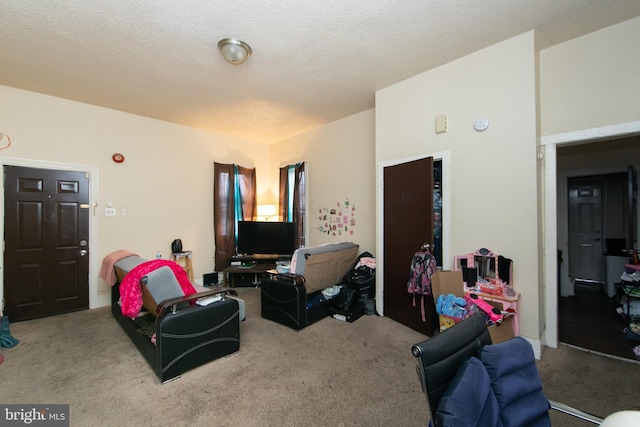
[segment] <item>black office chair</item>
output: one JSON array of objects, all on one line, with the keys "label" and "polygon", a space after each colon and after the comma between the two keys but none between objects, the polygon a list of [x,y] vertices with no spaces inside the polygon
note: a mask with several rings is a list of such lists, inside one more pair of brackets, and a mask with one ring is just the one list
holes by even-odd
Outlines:
[{"label": "black office chair", "polygon": [[[549,425],[548,408],[554,409],[599,425],[602,419],[557,402],[549,401],[543,396],[541,383],[530,344],[522,338],[517,337],[502,344],[493,345],[482,312],[476,314],[435,336],[412,346],[412,354],[418,359],[417,373],[428,402],[428,410],[432,425],[438,427],[452,423],[457,426],[467,423],[464,412],[481,409],[485,411],[494,410],[493,418],[484,418],[483,424],[498,417],[497,425],[527,425],[531,422],[541,425]],[[513,388],[521,386],[529,389],[521,391],[522,399],[530,401],[513,404],[514,395]],[[507,394],[498,388],[507,384]],[[463,399],[456,407],[455,399]],[[484,379],[487,390],[482,390]],[[474,399],[487,399],[478,403]],[[507,378],[515,372],[515,378]],[[504,399],[509,401],[506,409]]]}]

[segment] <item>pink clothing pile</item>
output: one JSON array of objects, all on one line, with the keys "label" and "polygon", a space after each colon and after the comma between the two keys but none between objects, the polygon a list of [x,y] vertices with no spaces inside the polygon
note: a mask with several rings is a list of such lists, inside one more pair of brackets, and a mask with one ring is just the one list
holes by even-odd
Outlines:
[{"label": "pink clothing pile", "polygon": [[131,270],[127,274],[120,285],[121,310],[124,316],[132,318],[136,318],[139,314],[141,310],[143,301],[142,294],[142,289],[140,285],[140,280],[148,273],[162,266],[167,266],[171,268],[185,296],[191,295],[197,292],[189,280],[185,271],[179,264],[169,260],[157,259],[142,263]]}]

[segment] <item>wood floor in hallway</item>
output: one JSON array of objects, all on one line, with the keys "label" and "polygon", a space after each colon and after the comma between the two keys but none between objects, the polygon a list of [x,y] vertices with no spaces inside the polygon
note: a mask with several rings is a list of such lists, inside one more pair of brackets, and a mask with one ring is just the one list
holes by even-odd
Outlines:
[{"label": "wood floor in hallway", "polygon": [[617,298],[610,298],[604,293],[600,284],[595,284],[576,282],[575,291],[576,296],[559,298],[559,342],[602,353],[633,360],[640,360],[633,352],[634,346],[640,343],[635,344],[628,341],[624,331],[626,324],[623,318],[616,312],[616,308],[620,305]]}]

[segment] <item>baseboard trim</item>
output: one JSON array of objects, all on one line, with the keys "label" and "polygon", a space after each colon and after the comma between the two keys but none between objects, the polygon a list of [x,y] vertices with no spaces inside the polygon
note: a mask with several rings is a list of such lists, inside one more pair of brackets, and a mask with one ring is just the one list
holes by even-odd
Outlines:
[{"label": "baseboard trim", "polygon": [[522,337],[525,339],[531,344],[533,349],[536,360],[540,360],[542,355],[543,348],[544,346],[541,340],[534,339],[527,337]]}]

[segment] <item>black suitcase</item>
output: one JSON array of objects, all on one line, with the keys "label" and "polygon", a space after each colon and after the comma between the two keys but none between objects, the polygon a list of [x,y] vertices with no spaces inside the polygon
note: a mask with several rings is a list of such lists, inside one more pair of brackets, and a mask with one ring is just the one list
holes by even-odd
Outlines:
[{"label": "black suitcase", "polygon": [[299,330],[307,326],[306,311],[306,290],[303,276],[297,275],[277,275],[271,279],[262,280],[261,285],[261,313],[263,318],[271,320],[294,329]]},{"label": "black suitcase", "polygon": [[336,299],[325,299],[320,290],[307,295],[303,276],[290,274],[279,274],[273,278],[261,281],[261,313],[263,318],[271,320],[294,329],[299,330],[317,321],[329,316],[331,306],[335,304]]}]

